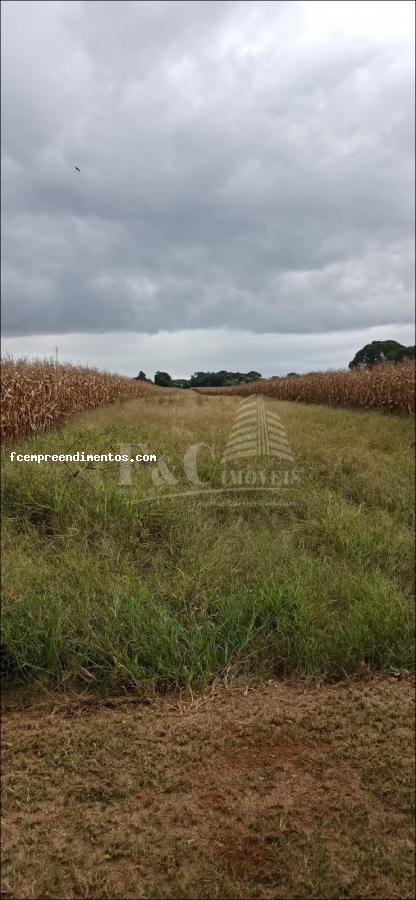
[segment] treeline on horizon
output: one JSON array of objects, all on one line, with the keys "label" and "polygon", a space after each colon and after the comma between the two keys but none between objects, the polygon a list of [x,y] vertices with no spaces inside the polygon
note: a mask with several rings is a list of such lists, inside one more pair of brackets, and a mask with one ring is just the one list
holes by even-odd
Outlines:
[{"label": "treeline on horizon", "polygon": [[[260,380],[263,376],[254,370],[247,373],[231,372],[222,370],[218,372],[196,372],[188,379],[173,379],[167,372],[157,371],[154,380],[155,384],[162,387],[171,387],[187,389],[197,387],[230,387],[255,381]],[[135,379],[150,381],[146,377],[144,372],[141,371]]]},{"label": "treeline on horizon", "polygon": [[[183,378],[173,379],[169,373],[159,370],[155,373],[154,384],[163,387],[181,388],[186,389],[200,387],[232,387],[263,379],[259,372],[252,370],[248,373],[232,372],[221,370],[217,372],[196,372],[188,379]],[[394,340],[374,341],[366,345],[358,351],[348,365],[349,370],[360,368],[370,368],[382,362],[398,363],[405,359],[415,359],[416,345],[406,346]],[[135,380],[152,382],[141,370]],[[290,372],[285,376],[270,376],[274,378],[299,376],[297,372]]]}]

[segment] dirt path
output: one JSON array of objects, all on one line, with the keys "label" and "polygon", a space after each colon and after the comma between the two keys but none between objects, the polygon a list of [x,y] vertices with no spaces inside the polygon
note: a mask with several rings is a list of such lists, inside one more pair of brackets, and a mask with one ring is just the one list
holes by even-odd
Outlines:
[{"label": "dirt path", "polygon": [[104,706],[87,699],[48,698],[26,709],[19,708],[19,698],[9,699],[3,718],[3,897],[241,898],[338,897],[408,898],[414,894],[412,858],[413,682],[393,678],[315,687],[273,681],[262,686],[240,684],[229,690],[217,687],[208,695],[181,703],[174,699],[151,702],[108,700]]}]

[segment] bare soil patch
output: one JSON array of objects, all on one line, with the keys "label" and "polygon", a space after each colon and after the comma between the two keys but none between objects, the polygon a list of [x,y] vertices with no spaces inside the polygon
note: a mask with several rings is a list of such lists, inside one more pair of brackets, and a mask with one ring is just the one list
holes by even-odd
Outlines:
[{"label": "bare soil patch", "polygon": [[413,739],[414,687],[411,679],[380,678],[328,686],[274,681],[266,684],[240,683],[231,688],[214,687],[211,693],[187,700],[167,699],[113,698],[104,703],[89,697],[34,697],[29,704],[18,693],[7,698],[3,715],[3,897],[23,898],[204,898],[328,898],[405,898],[414,896],[413,867]]}]

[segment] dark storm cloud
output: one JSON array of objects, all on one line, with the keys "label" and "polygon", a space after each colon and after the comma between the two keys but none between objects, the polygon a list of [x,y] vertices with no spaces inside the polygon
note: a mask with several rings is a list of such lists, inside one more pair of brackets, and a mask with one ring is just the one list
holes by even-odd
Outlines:
[{"label": "dark storm cloud", "polygon": [[3,10],[3,256],[3,330],[10,335],[229,328],[260,332],[319,333],[411,322],[413,308],[413,203],[412,42],[398,35],[375,37],[341,35],[328,41],[307,35],[305,5],[296,3],[152,2],[10,3]]}]

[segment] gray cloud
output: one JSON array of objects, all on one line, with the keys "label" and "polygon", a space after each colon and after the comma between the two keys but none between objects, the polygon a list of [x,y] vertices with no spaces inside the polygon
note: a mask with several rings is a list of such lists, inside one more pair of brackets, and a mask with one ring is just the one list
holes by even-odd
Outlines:
[{"label": "gray cloud", "polygon": [[34,2],[3,5],[3,266],[3,330],[6,335],[181,331],[188,329],[222,329],[315,335],[412,322],[413,315],[413,41],[387,24],[384,33],[341,33],[310,37],[307,26],[313,4],[268,2]]}]

